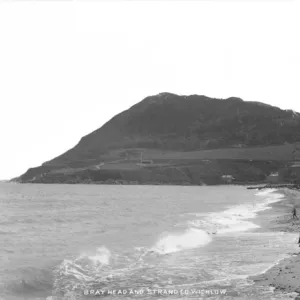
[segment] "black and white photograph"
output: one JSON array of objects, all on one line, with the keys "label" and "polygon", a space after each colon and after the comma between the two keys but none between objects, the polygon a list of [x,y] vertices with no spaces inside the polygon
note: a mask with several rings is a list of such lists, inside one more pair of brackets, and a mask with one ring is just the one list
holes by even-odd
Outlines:
[{"label": "black and white photograph", "polygon": [[0,0],[0,300],[300,300],[300,8],[300,1],[296,0]]}]

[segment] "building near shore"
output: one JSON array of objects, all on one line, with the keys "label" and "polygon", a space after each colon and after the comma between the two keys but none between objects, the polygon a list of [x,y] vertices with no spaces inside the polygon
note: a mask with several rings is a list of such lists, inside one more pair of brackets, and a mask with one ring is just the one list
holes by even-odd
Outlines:
[{"label": "building near shore", "polygon": [[298,161],[299,162],[294,162],[290,167],[291,172],[290,176],[291,176],[293,184],[294,183],[300,183],[300,162]]},{"label": "building near shore", "polygon": [[153,161],[151,160],[144,160],[140,161],[138,164],[137,162],[137,166],[141,167],[146,166],[153,165]]},{"label": "building near shore", "polygon": [[267,182],[270,183],[279,183],[281,178],[281,175],[280,177],[279,172],[275,172],[277,173],[272,173],[268,176],[267,177]]},{"label": "building near shore", "polygon": [[222,175],[221,178],[223,182],[229,184],[233,182],[235,178],[231,175]]},{"label": "building near shore", "polygon": [[296,161],[292,163],[290,167],[291,168],[295,169],[296,167],[296,169],[299,168],[300,168],[300,161]]},{"label": "building near shore", "polygon": [[278,171],[279,176],[278,181],[279,179],[279,182],[300,183],[300,161],[295,161],[288,163],[286,166]]}]

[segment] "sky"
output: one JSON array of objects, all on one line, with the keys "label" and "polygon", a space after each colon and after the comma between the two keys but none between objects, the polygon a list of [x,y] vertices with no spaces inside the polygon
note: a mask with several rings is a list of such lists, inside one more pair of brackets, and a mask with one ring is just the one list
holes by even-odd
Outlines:
[{"label": "sky", "polygon": [[196,94],[220,98],[235,96],[248,101],[259,101],[287,109],[300,110],[299,72],[300,68],[300,41],[299,37],[300,21],[300,2],[287,0],[248,0],[150,1],[95,1],[52,1],[0,0],[0,179],[8,179],[23,174],[28,168],[37,166],[61,154],[76,145],[81,137],[99,128],[116,114],[128,108],[150,95],[167,92],[185,95]]}]

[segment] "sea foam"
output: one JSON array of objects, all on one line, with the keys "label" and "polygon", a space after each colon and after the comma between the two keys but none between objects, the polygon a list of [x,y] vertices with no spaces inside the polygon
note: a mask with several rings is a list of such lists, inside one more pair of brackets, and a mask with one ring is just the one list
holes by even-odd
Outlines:
[{"label": "sea foam", "polygon": [[161,236],[158,241],[155,245],[151,250],[160,254],[166,254],[188,249],[192,249],[198,247],[203,246],[207,244],[212,240],[208,233],[203,230],[194,228],[189,228],[182,232],[172,233],[166,233]]},{"label": "sea foam", "polygon": [[258,212],[269,209],[269,204],[279,201],[283,196],[282,194],[274,193],[275,189],[269,189],[258,192],[254,198],[252,203],[241,204],[230,207],[224,211],[205,214],[201,213],[193,213],[187,215],[193,215],[198,218],[194,220],[190,220],[187,222],[188,228],[183,231],[172,233],[165,233],[160,237],[155,245],[148,251],[162,254],[166,254],[199,247],[207,245],[212,239],[212,234],[220,234],[245,231],[259,227],[259,225],[253,223],[249,220],[256,217]]},{"label": "sea foam", "polygon": [[81,254],[75,261],[80,261],[84,260],[89,261],[97,265],[97,264],[108,265],[110,261],[111,255],[110,250],[105,247],[99,247],[95,250],[97,251],[88,251]]},{"label": "sea foam", "polygon": [[193,220],[188,221],[189,226],[198,228],[204,230],[208,232],[221,234],[223,233],[238,232],[245,231],[256,228],[260,227],[249,220],[256,217],[258,212],[272,208],[268,204],[274,203],[281,200],[284,196],[273,189],[266,189],[255,194],[256,196],[251,203],[236,205],[229,208],[224,211],[220,212],[216,212],[210,213],[207,216]]}]

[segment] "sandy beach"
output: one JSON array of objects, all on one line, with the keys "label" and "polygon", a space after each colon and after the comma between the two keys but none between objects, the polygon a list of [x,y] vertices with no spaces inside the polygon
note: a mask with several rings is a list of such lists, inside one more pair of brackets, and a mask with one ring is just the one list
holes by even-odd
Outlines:
[{"label": "sandy beach", "polygon": [[[299,218],[300,219],[300,191],[285,188],[285,189],[278,190],[285,195],[285,199],[271,205],[272,209],[260,213],[259,224],[262,227],[258,230],[265,230],[283,232],[291,232],[300,233],[300,220],[293,220],[292,217],[292,211],[294,206],[296,207]],[[295,238],[295,253],[291,253],[291,257],[280,261],[280,262],[271,268],[265,273],[255,276],[249,277],[257,283],[255,284],[272,286],[276,289],[289,293],[294,292],[299,294],[295,299],[300,300],[300,247],[298,252]]]}]

